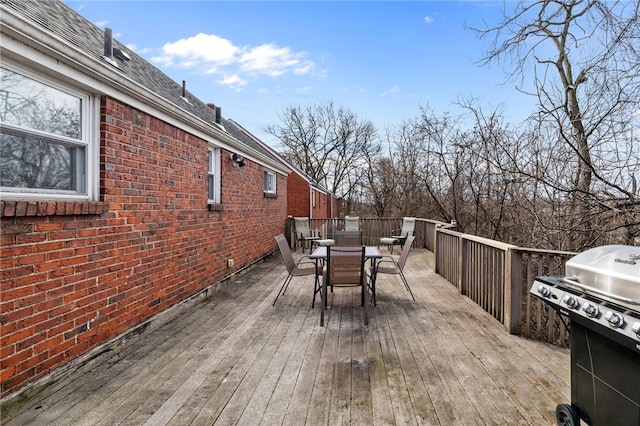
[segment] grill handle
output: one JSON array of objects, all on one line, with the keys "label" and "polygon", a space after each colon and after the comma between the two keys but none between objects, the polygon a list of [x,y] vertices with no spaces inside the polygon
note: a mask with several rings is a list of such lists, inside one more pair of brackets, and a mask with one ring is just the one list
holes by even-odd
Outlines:
[{"label": "grill handle", "polygon": [[612,299],[636,305],[640,305],[640,299],[634,299],[617,295],[604,291],[592,288],[588,286],[582,285],[577,277],[573,276],[574,277],[563,277],[562,280],[568,284],[577,287],[583,291],[595,293],[604,296],[608,297]]}]

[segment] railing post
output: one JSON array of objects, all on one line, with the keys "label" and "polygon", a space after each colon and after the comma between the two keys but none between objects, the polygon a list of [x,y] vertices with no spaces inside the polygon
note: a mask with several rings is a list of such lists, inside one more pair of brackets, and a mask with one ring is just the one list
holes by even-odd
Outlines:
[{"label": "railing post", "polygon": [[467,294],[468,286],[467,280],[468,264],[468,254],[466,241],[461,233],[458,237],[458,255],[457,259],[458,261],[456,266],[457,268],[457,280],[456,285],[459,293],[465,295]]},{"label": "railing post", "polygon": [[522,254],[514,248],[508,248],[505,253],[505,278],[504,323],[506,330],[511,334],[520,334],[521,330],[522,312],[521,308],[522,278]]}]

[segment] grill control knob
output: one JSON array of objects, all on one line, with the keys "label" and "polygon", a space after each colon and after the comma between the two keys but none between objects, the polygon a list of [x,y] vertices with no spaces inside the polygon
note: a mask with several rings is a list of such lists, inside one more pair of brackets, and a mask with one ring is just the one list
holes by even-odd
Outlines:
[{"label": "grill control knob", "polygon": [[632,325],[632,330],[640,339],[640,322],[635,322],[633,326]]},{"label": "grill control knob", "polygon": [[550,297],[551,295],[551,291],[549,287],[545,286],[541,286],[538,288],[538,292],[541,296],[546,297]]},{"label": "grill control knob", "polygon": [[622,326],[624,323],[624,319],[622,315],[616,312],[608,311],[605,316],[605,319],[609,322],[610,326],[614,328],[618,328]]},{"label": "grill control knob", "polygon": [[567,295],[563,300],[564,302],[568,307],[572,309],[576,309],[579,308],[580,304],[577,298],[570,295]]},{"label": "grill control knob", "polygon": [[583,311],[585,312],[588,317],[592,318],[596,317],[599,313],[599,310],[597,306],[591,303],[586,303],[583,307]]}]

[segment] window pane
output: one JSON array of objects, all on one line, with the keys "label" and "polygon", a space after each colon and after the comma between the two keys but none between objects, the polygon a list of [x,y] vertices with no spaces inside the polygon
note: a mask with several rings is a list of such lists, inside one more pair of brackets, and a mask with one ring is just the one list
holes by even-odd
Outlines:
[{"label": "window pane", "polygon": [[210,174],[209,173],[208,180],[208,198],[209,200],[213,200],[215,199],[214,182],[214,175]]},{"label": "window pane", "polygon": [[80,139],[82,135],[81,128],[81,114],[82,100],[77,97],[7,69],[0,67],[0,122],[8,124],[68,137],[76,139]]},{"label": "window pane", "polygon": [[219,202],[218,185],[217,187],[216,177],[218,173],[216,169],[216,160],[217,156],[215,150],[209,150],[208,153],[208,200],[211,202]]},{"label": "window pane", "polygon": [[54,190],[65,190],[79,192],[84,192],[83,184],[85,173],[85,148],[58,143],[40,138],[1,133],[0,138],[0,186],[7,188],[24,188]]}]

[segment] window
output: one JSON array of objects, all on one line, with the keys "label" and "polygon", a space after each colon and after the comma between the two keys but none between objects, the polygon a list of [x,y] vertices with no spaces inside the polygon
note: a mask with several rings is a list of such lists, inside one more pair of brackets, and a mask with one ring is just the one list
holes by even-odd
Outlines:
[{"label": "window", "polygon": [[220,149],[210,147],[208,153],[208,204],[219,204],[220,202]]},{"label": "window", "polygon": [[271,171],[265,170],[264,173],[264,193],[271,194],[276,194],[276,175],[275,173]]},{"label": "window", "polygon": [[0,191],[4,197],[32,198],[89,199],[98,191],[92,189],[97,180],[97,161],[90,161],[97,151],[90,142],[97,144],[98,138],[91,129],[97,129],[97,123],[91,123],[92,117],[97,117],[97,103],[87,94],[80,93],[71,88],[50,82],[44,79],[3,67],[0,70]]}]

